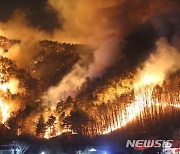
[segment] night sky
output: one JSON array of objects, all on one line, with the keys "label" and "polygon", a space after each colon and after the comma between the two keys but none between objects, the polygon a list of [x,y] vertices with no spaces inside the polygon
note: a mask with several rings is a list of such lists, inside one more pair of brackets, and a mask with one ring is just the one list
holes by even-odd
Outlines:
[{"label": "night sky", "polygon": [[[57,13],[58,15],[57,10],[56,10],[52,7],[49,5],[47,0],[0,0],[0,22],[7,22],[9,18],[13,17],[12,16],[15,11],[20,11],[26,14],[26,19],[27,19],[30,25],[36,28],[47,31],[51,31],[55,29],[56,28],[61,28],[63,24],[64,19],[62,17],[62,20],[58,20]],[[165,13],[158,17],[163,26],[162,28],[157,31],[161,31],[161,35],[168,35],[168,37],[169,37],[179,29],[179,22],[180,14],[176,9],[175,11],[171,10],[168,14]],[[177,0],[173,0],[175,1],[170,1],[170,5],[174,6],[172,5],[178,6],[176,5],[180,2]],[[127,16],[125,13],[123,18]],[[122,11],[124,11],[123,8]]]}]

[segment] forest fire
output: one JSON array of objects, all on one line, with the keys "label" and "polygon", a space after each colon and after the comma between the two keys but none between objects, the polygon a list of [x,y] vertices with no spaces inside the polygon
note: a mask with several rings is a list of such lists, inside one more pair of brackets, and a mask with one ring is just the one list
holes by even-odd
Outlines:
[{"label": "forest fire", "polygon": [[60,135],[62,133],[58,134],[54,134],[56,135],[55,136],[52,136],[51,137],[51,132],[50,128],[48,129],[47,129],[45,133],[44,138],[48,139],[52,137],[54,137],[57,135]]},{"label": "forest fire", "polygon": [[2,122],[3,125],[10,116],[9,107],[6,103],[5,104],[1,98],[0,103],[0,110],[2,119],[1,123]]},{"label": "forest fire", "polygon": [[175,108],[180,108],[179,98],[177,98],[177,102],[173,104],[171,104],[167,102],[158,102],[158,99],[153,99],[153,86],[146,86],[148,87],[144,88],[144,91],[140,90],[141,92],[138,91],[138,93],[135,97],[135,102],[126,107],[124,111],[119,115],[118,120],[116,123],[110,125],[103,133],[104,134],[106,134],[118,129],[126,125],[132,121],[137,119],[145,117],[144,116],[144,112],[145,110],[149,110],[149,115],[147,116],[153,116],[154,112],[153,114],[152,109],[153,107],[153,110],[157,110],[158,115],[159,113],[159,107],[166,108],[174,107]]},{"label": "forest fire", "polygon": [[69,133],[67,132],[72,133],[71,130],[66,130],[58,131],[54,134],[52,136],[51,130],[49,129],[47,130],[46,131],[44,137],[46,139],[50,139],[50,138],[58,136],[62,134],[63,133]]},{"label": "forest fire", "polygon": [[9,82],[4,83],[0,85],[0,90],[4,91],[2,92],[7,92],[8,89],[12,94],[16,94],[18,90],[18,86],[19,84],[18,80],[14,79],[10,79]]},{"label": "forest fire", "polygon": [[[121,147],[119,143],[123,144],[125,139],[132,138],[146,138],[150,137],[167,138],[179,141],[180,129],[180,34],[180,0],[160,0],[156,1],[150,0],[137,0],[133,3],[129,0],[106,0],[100,1],[92,0],[88,1],[82,0],[41,0],[36,2],[32,0],[20,2],[16,0],[12,2],[3,0],[0,5],[0,134],[2,142],[10,143],[15,140],[27,141],[34,147],[26,153],[81,153],[80,147],[85,148],[86,144],[96,143],[102,139],[104,143],[108,142],[116,147]],[[116,152],[125,153],[122,148]],[[81,139],[88,143],[80,143]]]},{"label": "forest fire", "polygon": [[1,82],[0,87],[1,92],[0,105],[0,110],[2,119],[1,123],[3,124],[8,120],[6,119],[10,118],[10,115],[13,110],[14,109],[10,109],[10,105],[7,104],[5,100],[10,98],[7,97],[9,97],[7,93],[9,92],[10,93],[13,95],[13,94],[17,94],[18,93],[18,89],[19,81],[16,79],[12,79],[14,78],[8,79],[10,80],[6,82],[5,80],[6,80],[1,71],[0,78]]},{"label": "forest fire", "polygon": [[[147,77],[142,76],[142,80],[139,80],[135,81],[134,87],[132,91],[134,91],[134,97],[132,103],[128,104],[129,105],[122,107],[125,108],[120,110],[111,118],[109,118],[105,125],[103,124],[102,126],[95,128],[95,125],[93,129],[97,129],[97,134],[101,135],[102,134],[107,134],[123,127],[124,127],[133,121],[139,120],[140,119],[144,120],[148,115],[148,117],[152,117],[159,118],[155,116],[157,116],[168,113],[166,109],[178,109],[180,108],[180,104],[179,100],[180,100],[179,90],[177,89],[173,95],[173,92],[169,89],[164,89],[168,91],[165,95],[161,93],[161,92],[157,90],[158,83],[162,83],[162,77],[161,80],[157,78],[149,76],[145,74],[146,76]],[[49,129],[47,129],[44,138],[49,138],[60,135],[64,132],[73,132],[73,130],[69,129],[64,129],[64,130],[53,135],[51,135],[52,131]],[[110,97],[112,101],[115,99],[112,93],[112,95],[111,96],[108,89],[108,94],[104,100],[107,104],[106,100],[107,98],[107,101]],[[92,131],[88,129],[88,134],[91,135]],[[112,112],[108,113],[109,115],[113,114],[113,110],[112,108]],[[164,83],[162,86],[163,90],[165,87]],[[125,90],[121,89],[121,91],[128,92]],[[102,97],[100,94],[100,102]],[[128,96],[124,99],[128,100]],[[121,98],[117,101],[121,102]],[[119,106],[121,106],[121,103],[119,103]],[[128,83],[127,80],[126,83]],[[131,89],[130,86],[129,89]],[[115,92],[118,93],[120,92]]]},{"label": "forest fire", "polygon": [[[171,94],[169,99],[165,98],[167,96],[160,96],[163,95],[156,90],[155,90],[157,86],[161,85],[164,89],[165,88],[163,84],[165,77],[170,70],[176,65],[176,62],[174,61],[168,64],[165,64],[166,59],[170,58],[167,51],[170,50],[176,54],[176,52],[173,48],[169,46],[162,40],[161,39],[158,43],[157,41],[158,47],[156,53],[152,54],[149,59],[145,62],[144,67],[143,69],[139,70],[138,69],[138,74],[136,75],[136,79],[133,86],[135,98],[134,99],[135,101],[131,104],[126,107],[125,108],[120,114],[118,118],[118,122],[111,124],[108,128],[107,127],[103,133],[104,134],[111,132],[115,130],[124,126],[130,122],[137,119],[144,119],[145,115],[144,115],[147,110],[149,115],[147,116],[155,116],[153,111],[156,111],[156,116],[160,114],[160,108],[171,108],[169,107],[179,108],[180,102],[179,88],[176,92],[177,95],[173,95]],[[157,69],[160,68],[159,70]],[[169,94],[164,94],[167,95]],[[160,100],[158,99],[161,98]]]},{"label": "forest fire", "polygon": [[[78,99],[81,102],[88,101],[92,103],[87,110],[89,112],[84,111],[78,106],[76,104],[76,98],[69,98],[61,100],[52,111],[47,105],[42,103],[43,110],[31,121],[36,124],[35,131],[33,127],[32,132],[41,138],[45,138],[47,139],[69,132],[73,134],[81,133],[85,135],[91,136],[109,133],[118,129],[124,127],[130,123],[139,119],[143,119],[148,116],[151,117],[160,115],[162,111],[164,112],[165,108],[180,108],[179,99],[179,91],[178,87],[173,90],[165,84],[166,82],[164,73],[168,71],[165,70],[171,68],[171,66],[161,70],[163,72],[156,73],[154,65],[157,66],[157,62],[156,58],[161,54],[161,46],[166,46],[166,43],[160,40],[158,49],[144,65],[143,69],[137,71],[137,73],[128,73],[128,75],[123,77],[119,77],[117,81],[113,80],[109,84],[103,91],[101,87],[94,92],[96,99],[83,97]],[[4,58],[1,59],[2,67],[1,78],[2,82],[0,86],[2,99],[0,104],[2,120],[2,124],[7,122],[16,116],[18,109],[24,112],[22,108],[10,108],[9,104],[5,103],[6,101],[13,102],[16,100],[21,101],[27,97],[29,102],[29,94],[33,94],[32,98],[36,95],[32,92],[28,92],[29,89],[27,83],[30,83],[26,78],[22,77],[21,71],[12,63]],[[19,125],[17,128],[17,134],[23,134],[23,130]],[[9,72],[8,68],[13,68],[14,72]],[[82,121],[76,120],[82,117],[86,118]],[[175,84],[178,83],[178,73],[177,78]],[[35,64],[40,63],[35,60]],[[158,85],[162,89],[158,90]],[[166,53],[163,49],[163,54],[167,54]],[[7,68],[7,72],[3,70]],[[14,116],[10,116],[12,112]],[[79,125],[72,126],[77,123]],[[25,129],[32,128],[31,126]],[[174,50],[167,46],[167,48]],[[31,79],[29,76],[28,80]]]}]

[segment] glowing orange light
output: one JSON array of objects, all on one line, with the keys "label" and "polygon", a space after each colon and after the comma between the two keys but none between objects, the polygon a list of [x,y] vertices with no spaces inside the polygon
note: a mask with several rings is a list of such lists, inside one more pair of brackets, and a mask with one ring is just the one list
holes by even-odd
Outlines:
[{"label": "glowing orange light", "polygon": [[2,121],[3,125],[10,116],[9,110],[9,106],[6,104],[1,100],[0,101],[0,107],[2,119]]},{"label": "glowing orange light", "polygon": [[18,89],[18,87],[19,81],[15,79],[10,79],[9,82],[7,82],[3,84],[0,85],[0,91],[1,89],[4,93],[5,92],[9,89],[12,94],[13,94],[17,93]]},{"label": "glowing orange light", "polygon": [[178,101],[173,104],[158,102],[158,100],[153,100],[152,94],[154,87],[158,84],[162,83],[162,78],[155,74],[151,74],[147,72],[141,72],[141,77],[136,81],[134,85],[135,95],[135,101],[129,105],[122,111],[120,112],[118,117],[118,121],[112,124],[105,129],[101,134],[106,134],[118,129],[124,126],[133,120],[140,116],[140,114],[146,109],[144,108],[149,108],[153,106],[153,105],[158,106],[166,107],[171,106],[176,108],[180,108],[180,105]]}]

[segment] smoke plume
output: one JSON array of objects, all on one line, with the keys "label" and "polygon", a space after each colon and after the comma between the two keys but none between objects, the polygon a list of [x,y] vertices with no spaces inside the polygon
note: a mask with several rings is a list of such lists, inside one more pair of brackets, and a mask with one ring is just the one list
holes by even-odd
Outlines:
[{"label": "smoke plume", "polygon": [[80,65],[81,61],[75,65],[70,73],[61,81],[60,81],[56,87],[51,87],[46,94],[49,101],[61,99],[69,95],[74,96],[78,93],[81,88],[82,84],[85,82],[87,77],[93,79],[102,75],[105,71],[105,70],[113,65],[122,58],[121,49],[120,44],[127,35],[134,30],[135,30],[138,25],[142,24],[157,15],[171,11],[173,9],[177,9],[177,5],[178,1],[172,2],[168,0],[162,1],[155,1],[149,0],[145,2],[141,0],[135,0],[132,5],[132,1],[116,0],[106,0],[102,1],[90,0],[92,1],[84,0],[72,0],[68,1],[64,0],[59,1],[57,0],[49,0],[50,6],[54,8],[58,13],[59,20],[64,20],[64,24],[62,29],[55,29],[53,38],[62,42],[79,43],[84,43],[89,44],[95,48],[94,53],[94,61],[87,67],[83,67]]},{"label": "smoke plume", "polygon": [[161,14],[178,10],[180,5],[178,0],[170,1],[172,0],[161,0],[157,1],[149,0],[146,1],[142,0],[134,0],[133,3],[129,0],[104,0],[102,1],[90,0],[48,0],[47,7],[53,8],[57,13],[59,19],[59,23],[63,23],[62,28],[57,28],[51,33],[38,29],[38,27],[32,27],[30,23],[27,20],[25,12],[20,11],[16,11],[7,22],[0,23],[0,35],[13,39],[21,40],[20,45],[13,46],[8,53],[0,53],[4,56],[16,61],[16,62],[21,68],[31,64],[33,57],[37,54],[40,49],[38,44],[38,40],[49,39],[61,42],[87,44],[91,45],[94,49],[93,53],[94,57],[89,61],[86,54],[82,53],[81,58],[74,66],[72,70],[54,87],[50,87],[46,94],[48,96],[46,101],[61,99],[69,95],[76,96],[82,85],[86,80],[86,78],[94,79],[94,78],[102,76],[104,72],[122,58],[121,49],[120,45],[126,37],[140,25]]},{"label": "smoke plume", "polygon": [[21,67],[25,67],[31,63],[32,61],[33,56],[39,52],[40,48],[39,44],[39,40],[42,40],[47,38],[48,37],[47,33],[40,31],[40,30],[30,26],[30,25],[26,19],[25,13],[21,11],[15,11],[14,13],[9,19],[6,23],[2,22],[0,22],[0,35],[12,39],[21,41],[20,44],[14,44],[9,50],[9,52],[1,52],[1,56],[7,57],[15,61],[17,65]]},{"label": "smoke plume", "polygon": [[157,85],[162,85],[163,82],[166,77],[172,73],[180,69],[180,63],[179,58],[180,60],[180,54],[179,50],[174,47],[168,43],[168,41],[164,38],[160,38],[156,43],[157,48],[155,52],[154,53],[150,55],[149,59],[145,62],[143,68],[138,70],[137,81],[136,81],[134,86],[136,90],[142,86],[149,85],[151,84],[154,85],[159,84]]}]

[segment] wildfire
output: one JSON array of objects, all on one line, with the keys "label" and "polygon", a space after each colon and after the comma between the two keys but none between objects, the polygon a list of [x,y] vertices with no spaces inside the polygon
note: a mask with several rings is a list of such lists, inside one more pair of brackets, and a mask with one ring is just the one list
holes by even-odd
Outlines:
[{"label": "wildfire", "polygon": [[[161,86],[167,74],[172,67],[176,66],[172,59],[172,65],[164,68],[164,61],[167,61],[167,57],[171,57],[169,55],[166,57],[161,56],[161,51],[156,58],[156,55],[151,56],[147,62],[142,70],[138,70],[138,75],[131,74],[127,76],[117,77],[107,82],[107,84],[103,87],[97,88],[93,93],[93,100],[88,107],[91,109],[89,113],[91,118],[93,119],[91,123],[86,126],[84,130],[86,131],[85,135],[89,135],[106,134],[123,127],[132,121],[140,119],[141,117],[145,117],[146,111],[148,109],[148,116],[153,116],[154,112],[152,109],[156,108],[157,114],[161,113],[159,108],[163,109],[167,107],[176,108],[180,108],[179,95],[172,99],[172,101],[169,101],[171,96],[167,94],[165,99],[164,97],[159,99],[154,96],[154,94],[156,91],[156,85]],[[6,99],[4,99],[4,94],[9,93],[13,94],[20,93],[19,84],[19,80],[12,78],[2,71],[0,74],[0,105],[1,123],[5,124],[7,120],[10,116],[12,110],[15,106],[10,106]],[[58,127],[60,122],[58,120],[59,116],[53,108],[52,116],[53,115],[57,121],[48,124],[48,116],[50,115],[49,111],[45,121],[47,122],[43,124],[43,129],[40,137],[43,137],[47,139],[60,135],[65,132],[76,133],[71,130],[65,129],[61,129]],[[71,100],[70,103],[64,104],[64,110],[69,111],[71,107],[66,108],[66,104],[71,105]],[[97,118],[95,114],[99,111],[99,108],[103,113],[99,113]],[[21,135],[21,127],[16,134]],[[104,116],[103,110],[107,110],[107,115]],[[5,83],[4,79],[10,79]],[[156,96],[161,97],[157,92]],[[159,61],[159,57],[164,57]],[[156,66],[161,66],[161,69],[160,69]],[[162,55],[166,55],[163,51]],[[88,99],[82,99],[85,100],[89,100],[89,96]],[[174,93],[172,97],[175,97]],[[67,117],[64,115],[61,117]],[[0,53],[2,52],[0,48]],[[92,102],[93,108],[91,105]],[[122,104],[120,103],[122,100]]]},{"label": "wildfire", "polygon": [[117,122],[111,126],[110,126],[101,134],[106,134],[116,130],[126,125],[133,120],[140,116],[143,112],[145,108],[149,108],[153,106],[152,105],[165,107],[172,106],[176,108],[180,108],[180,104],[171,104],[165,103],[167,104],[161,104],[157,102],[158,103],[153,102],[151,95],[141,95],[141,94],[136,96],[136,100],[135,102],[131,104],[127,107],[125,109],[120,115]]},{"label": "wildfire", "polygon": [[8,88],[9,90],[12,94],[13,94],[17,93],[18,89],[19,81],[15,79],[10,79],[9,82],[4,83],[0,85],[0,90],[4,91],[2,92],[7,92]]},{"label": "wildfire", "polygon": [[[176,108],[180,108],[179,95],[177,96],[178,98],[170,102],[162,100],[159,102],[158,98],[154,99],[153,96],[153,92],[154,88],[157,84],[161,86],[166,76],[173,70],[178,70],[179,66],[178,63],[179,61],[175,58],[179,57],[179,55],[175,48],[170,46],[164,39],[160,39],[157,43],[157,48],[155,53],[151,54],[149,59],[145,62],[143,69],[139,70],[137,76],[136,75],[136,80],[133,86],[134,88],[135,97],[135,101],[131,104],[126,107],[123,112],[120,112],[118,118],[118,122],[114,122],[102,133],[104,134],[108,133],[124,126],[128,123],[137,118],[141,115],[143,115],[145,108],[157,107],[159,106],[166,107],[170,106]],[[169,59],[169,63],[165,63],[168,61]],[[150,111],[151,115],[153,111]]]},{"label": "wildfire", "polygon": [[[120,128],[124,126],[138,116],[143,112],[146,107],[150,107],[152,105],[152,101],[151,96],[152,90],[149,88],[148,88],[146,93],[139,93],[139,94],[135,96],[135,102],[134,102],[125,108],[125,109],[120,115],[118,118],[118,120],[117,124],[113,124],[113,128],[112,126],[110,126],[102,133],[105,134],[106,134]],[[145,101],[148,100],[148,102]]]},{"label": "wildfire", "polygon": [[162,79],[161,77],[156,74],[151,73],[147,72],[141,76],[140,79],[135,82],[134,87],[135,90],[140,90],[138,89],[143,88],[147,86],[151,86],[152,88],[156,85],[160,83],[161,83]]},{"label": "wildfire", "polygon": [[51,132],[50,128],[48,128],[45,133],[44,138],[48,139],[52,136],[51,135],[50,136]]},{"label": "wildfire", "polygon": [[57,131],[56,133],[52,135],[51,133],[51,129],[49,128],[48,128],[45,133],[44,138],[47,139],[61,135],[63,133],[71,132],[71,130],[69,130],[65,129],[61,131]]},{"label": "wildfire", "polygon": [[[10,82],[6,82],[2,84],[0,84],[0,90],[4,93],[5,93],[9,90],[11,93],[12,94],[16,94],[18,92],[18,88],[19,82],[17,79],[13,79],[13,78],[8,81]],[[3,125],[10,116],[10,107],[3,99],[3,97],[1,97],[0,100],[0,109],[2,120],[1,122]],[[3,74],[0,74],[0,78],[2,79],[3,78]]]},{"label": "wildfire", "polygon": [[10,116],[9,110],[9,106],[5,103],[4,103],[2,99],[0,99],[0,108],[2,119],[2,121],[1,121],[3,125],[6,121]]},{"label": "wildfire", "polygon": [[133,120],[137,118],[141,115],[143,114],[144,110],[150,108],[154,105],[156,107],[160,106],[165,107],[172,106],[170,107],[180,108],[180,104],[179,104],[178,100],[172,104],[160,102],[157,101],[159,100],[153,100],[152,93],[155,86],[155,85],[161,81],[159,77],[156,78],[156,75],[150,75],[144,74],[146,75],[142,76],[141,80],[140,80],[134,84],[135,94],[135,102],[132,103],[126,107],[124,111],[122,111],[118,117],[118,121],[112,124],[106,129],[102,133],[102,134],[106,134],[118,129],[124,126]]},{"label": "wildfire", "polygon": [[[134,102],[133,102],[124,108],[124,110],[119,110],[118,116],[114,120],[110,119],[109,125],[105,125],[108,127],[103,127],[102,129],[99,127],[94,129],[97,129],[97,134],[106,134],[116,130],[125,126],[129,123],[140,118],[141,117],[145,117],[145,111],[149,110],[148,111],[149,115],[148,116],[150,117],[154,115],[154,111],[155,111],[159,114],[160,113],[160,109],[166,109],[167,107],[180,108],[179,98],[178,94],[177,97],[173,98],[173,101],[169,102],[170,101],[164,99],[160,100],[159,100],[153,96],[154,92],[154,90],[157,84],[162,82],[158,76],[151,74],[145,74],[138,80],[136,80],[133,86],[135,96],[134,97]],[[70,132],[73,134],[72,130],[65,130],[65,129],[61,131],[56,130],[56,131],[52,136],[52,129],[48,128],[45,133],[44,138],[48,139],[52,137],[54,137],[60,135],[65,132]],[[113,95],[112,97],[109,96],[113,93],[109,93],[110,94],[106,96],[108,101],[109,97],[113,99]],[[105,97],[105,93],[101,95],[103,96],[98,98],[103,98],[104,95]],[[113,92],[118,93],[114,91],[118,89],[114,89],[113,88]],[[155,109],[156,107],[156,110],[152,110],[152,108]],[[121,92],[123,93],[121,89],[120,94]],[[106,102],[106,99],[103,100]],[[108,91],[109,92],[109,88]]]}]

